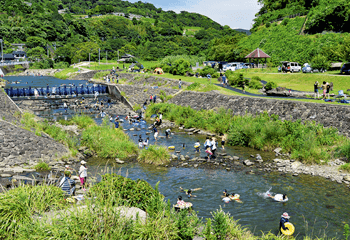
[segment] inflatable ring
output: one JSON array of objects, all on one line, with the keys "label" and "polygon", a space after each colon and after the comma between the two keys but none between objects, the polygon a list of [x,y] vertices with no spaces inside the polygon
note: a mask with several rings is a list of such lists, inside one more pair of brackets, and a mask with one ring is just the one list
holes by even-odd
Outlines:
[{"label": "inflatable ring", "polygon": [[185,202],[185,204],[181,205],[175,204],[177,205],[174,205],[175,208],[182,209],[188,209],[192,207],[193,206],[191,202]]},{"label": "inflatable ring", "polygon": [[175,146],[169,146],[168,149],[170,150],[174,150],[175,148]]},{"label": "inflatable ring", "polygon": [[293,224],[289,222],[287,222],[284,224],[286,228],[287,227],[289,229],[283,230],[282,226],[281,229],[282,234],[283,234],[288,236],[293,234],[295,230],[295,228]]}]

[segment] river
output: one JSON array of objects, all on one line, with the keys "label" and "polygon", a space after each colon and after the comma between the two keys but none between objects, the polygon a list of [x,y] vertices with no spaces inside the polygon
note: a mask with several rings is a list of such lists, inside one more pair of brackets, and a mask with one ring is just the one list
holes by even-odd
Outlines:
[{"label": "river", "polygon": [[[118,172],[132,179],[144,179],[153,186],[159,181],[159,191],[174,205],[178,196],[182,195],[185,201],[193,202],[193,209],[204,219],[211,217],[211,213],[221,207],[225,212],[229,212],[242,225],[258,235],[264,232],[278,233],[279,220],[283,212],[288,212],[291,217],[290,221],[295,225],[297,238],[304,236],[332,237],[341,238],[344,224],[350,223],[350,208],[348,202],[350,195],[349,189],[343,185],[318,177],[314,177],[307,175],[292,176],[275,172],[269,173],[258,171],[254,174],[248,174],[250,168],[245,168],[240,171],[227,171],[223,169],[212,169],[202,166],[198,168],[174,167],[158,167],[140,164],[133,162],[120,165],[101,159],[92,158],[87,160],[90,176],[99,176],[107,167],[109,171]],[[176,132],[170,139],[160,138],[156,144],[168,146],[174,146],[182,155],[197,156],[194,152],[193,145],[198,138],[203,146],[204,137],[199,135],[189,135]],[[250,148],[232,147],[226,147],[225,153],[238,156],[242,159],[248,158],[252,154],[260,153],[264,160],[273,158],[272,154],[256,151]],[[271,187],[273,193],[287,193],[289,200],[285,203],[275,202],[271,199],[266,199],[261,195]],[[152,134],[147,135],[149,124],[142,126],[141,131],[125,131],[136,144],[139,133],[143,138],[150,136],[150,145],[155,143]],[[223,203],[220,197],[224,189],[240,194],[242,203],[235,202]],[[193,193],[198,197],[187,199],[186,195],[180,192],[180,187],[187,188],[203,188]],[[124,129],[129,129],[134,126],[124,121],[122,125]],[[66,80],[53,80],[53,84],[62,84],[58,82]],[[101,118],[95,118],[97,123],[101,123]],[[9,80],[15,77],[4,77]],[[200,156],[205,157],[203,150]],[[220,148],[217,153],[224,152]],[[27,77],[21,77],[25,82]],[[32,77],[34,82],[38,77]],[[165,135],[163,130],[160,135]],[[184,143],[186,148],[181,148]]]}]

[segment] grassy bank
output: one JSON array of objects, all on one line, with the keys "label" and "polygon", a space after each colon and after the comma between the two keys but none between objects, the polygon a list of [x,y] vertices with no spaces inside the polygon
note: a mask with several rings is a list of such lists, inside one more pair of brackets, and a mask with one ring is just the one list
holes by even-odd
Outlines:
[{"label": "grassy bank", "polygon": [[89,148],[95,152],[99,157],[106,158],[114,158],[116,157],[124,159],[131,155],[137,154],[138,150],[137,147],[121,129],[117,129],[111,128],[109,124],[109,120],[105,117],[103,124],[100,126],[94,125],[84,130],[81,137],[81,144]]},{"label": "grassy bank", "polygon": [[156,165],[163,165],[169,162],[169,159],[170,155],[166,147],[162,146],[161,146],[152,145],[148,147],[148,149],[143,148],[140,153],[139,158],[138,156],[138,161],[142,163],[146,163]]},{"label": "grassy bank", "polygon": [[[62,190],[54,186],[21,186],[0,195],[0,208],[1,212],[0,219],[0,239],[7,239],[136,239],[167,239],[171,240],[184,239],[193,239],[194,236],[198,235],[210,240],[219,239],[254,240],[278,240],[287,238],[269,233],[255,236],[248,230],[240,225],[231,216],[220,209],[212,212],[212,217],[204,223],[197,216],[195,212],[182,211],[178,212],[174,210],[172,206],[164,201],[164,196],[158,192],[158,183],[154,188],[144,180],[133,180],[114,174],[107,174],[102,176],[102,181],[92,187],[84,201],[85,207],[79,209],[65,201]],[[119,206],[135,207],[147,212],[147,220],[133,220],[123,217],[118,209]],[[66,209],[59,214],[52,211]],[[312,240],[312,237],[304,237],[303,240]],[[51,218],[45,215],[51,210]],[[42,215],[42,219],[31,216]],[[203,231],[199,233],[201,226]],[[287,239],[294,239],[292,236]]]},{"label": "grassy bank", "polygon": [[270,151],[278,147],[282,148],[284,153],[290,153],[292,159],[297,159],[305,163],[318,163],[322,160],[329,160],[339,156],[350,157],[350,153],[349,148],[350,144],[345,137],[338,134],[338,130],[334,128],[325,128],[321,125],[313,122],[308,122],[304,124],[299,121],[294,122],[278,120],[278,115],[269,116],[265,113],[255,117],[250,115],[242,116],[233,116],[232,111],[228,110],[220,109],[216,112],[212,110],[203,110],[197,111],[188,107],[179,106],[172,104],[163,103],[151,105],[147,108],[146,117],[162,111],[163,117],[187,128],[195,127],[217,133],[228,133],[228,144],[231,145],[251,147],[259,150]]}]

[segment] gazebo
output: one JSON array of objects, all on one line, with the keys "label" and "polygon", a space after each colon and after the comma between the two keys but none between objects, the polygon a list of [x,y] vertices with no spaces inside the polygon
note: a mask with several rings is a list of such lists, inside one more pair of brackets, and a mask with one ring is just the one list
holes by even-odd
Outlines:
[{"label": "gazebo", "polygon": [[245,57],[247,60],[248,58],[250,63],[251,61],[251,59],[258,59],[258,68],[259,66],[259,60],[265,58],[265,65],[267,61],[266,59],[268,58],[272,58],[270,56],[263,51],[261,49],[257,48]]}]

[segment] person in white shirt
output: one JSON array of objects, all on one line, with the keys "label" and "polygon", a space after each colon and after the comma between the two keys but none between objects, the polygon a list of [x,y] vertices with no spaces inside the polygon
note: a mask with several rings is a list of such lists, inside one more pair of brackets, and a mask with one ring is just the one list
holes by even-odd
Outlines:
[{"label": "person in white shirt", "polygon": [[212,158],[215,158],[215,152],[217,149],[216,139],[217,138],[213,137],[211,143]]},{"label": "person in white shirt", "polygon": [[288,198],[286,194],[277,194],[274,196],[273,196],[269,194],[267,195],[276,201],[280,202],[284,202],[288,201]]},{"label": "person in white shirt", "polygon": [[81,165],[79,171],[79,178],[84,192],[85,191],[86,191],[85,185],[86,187],[87,171],[86,163],[83,159],[81,162]]}]

